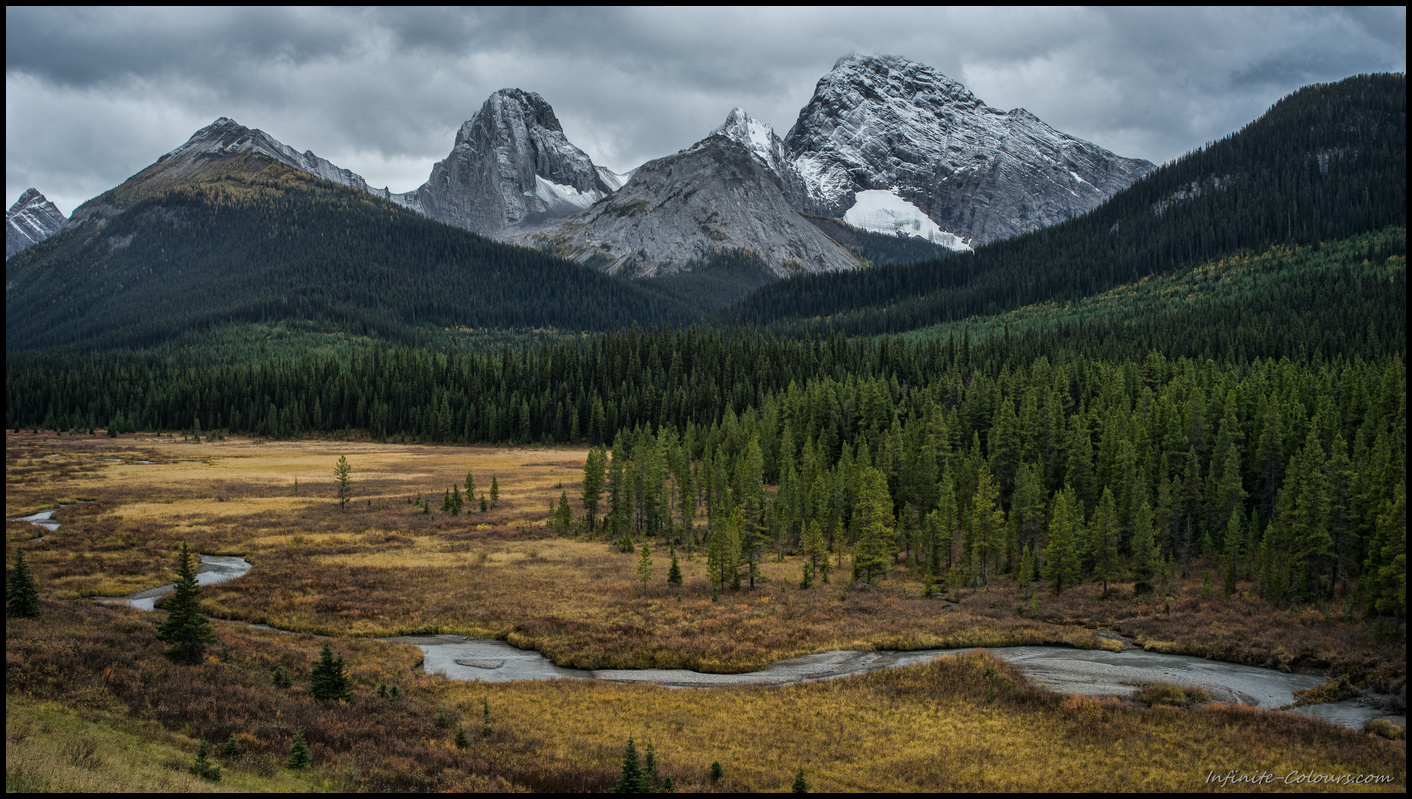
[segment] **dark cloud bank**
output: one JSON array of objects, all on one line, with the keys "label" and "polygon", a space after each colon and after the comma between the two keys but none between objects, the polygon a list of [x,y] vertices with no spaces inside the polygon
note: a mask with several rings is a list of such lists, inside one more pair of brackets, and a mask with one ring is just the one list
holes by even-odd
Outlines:
[{"label": "dark cloud bank", "polygon": [[449,150],[455,130],[496,88],[517,87],[540,93],[553,105],[569,137],[601,164],[619,171],[688,146],[720,123],[738,105],[785,134],[821,77],[838,57],[851,52],[894,53],[938,68],[998,108],[1025,107],[1055,127],[1120,153],[1160,163],[1242,127],[1277,99],[1300,86],[1365,72],[1406,70],[1406,7],[1357,9],[454,9],[72,9],[6,8],[7,201],[35,185],[65,211],[121,181],[223,114],[329,159],[397,192],[415,188]]}]

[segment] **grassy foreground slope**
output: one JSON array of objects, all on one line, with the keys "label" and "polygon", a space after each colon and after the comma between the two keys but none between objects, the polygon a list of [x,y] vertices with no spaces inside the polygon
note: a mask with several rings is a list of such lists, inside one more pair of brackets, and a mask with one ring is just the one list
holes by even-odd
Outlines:
[{"label": "grassy foreground slope", "polygon": [[[1216,703],[1190,710],[1052,694],[1033,687],[1012,667],[981,652],[943,657],[931,663],[862,676],[779,688],[681,690],[586,681],[455,683],[414,670],[419,654],[411,645],[343,639],[332,642],[348,663],[355,690],[350,702],[319,703],[309,696],[307,673],[323,642],[304,636],[217,623],[218,644],[201,666],[179,666],[166,661],[154,636],[158,615],[88,603],[44,601],[44,619],[7,623],[7,787],[13,790],[78,787],[184,790],[199,786],[171,778],[195,758],[195,740],[239,741],[240,754],[213,760],[223,768],[223,785],[238,789],[607,791],[616,783],[627,738],[653,746],[660,772],[684,791],[786,791],[800,767],[814,791],[1081,790],[1201,790],[1213,772],[1382,781],[1350,787],[1405,792],[1406,745],[1308,719]],[[294,772],[284,765],[296,730],[309,741],[313,762],[308,772]],[[273,667],[284,666],[295,679],[291,689],[275,688],[269,677]],[[1270,784],[1275,789],[1330,789],[1331,785],[1306,782]],[[398,685],[396,698],[382,698],[375,688]],[[132,730],[144,730],[151,743],[133,741]],[[711,780],[711,763],[721,764],[723,779]],[[465,748],[454,742],[458,728],[468,733]]]}]

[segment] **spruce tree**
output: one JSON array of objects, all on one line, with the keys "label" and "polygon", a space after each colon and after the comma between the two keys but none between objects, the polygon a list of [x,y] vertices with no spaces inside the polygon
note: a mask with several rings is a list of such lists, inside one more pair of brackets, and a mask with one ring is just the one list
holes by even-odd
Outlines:
[{"label": "spruce tree", "polygon": [[791,793],[809,793],[808,784],[805,778],[802,765],[796,775],[792,784]]},{"label": "spruce tree", "polygon": [[1120,534],[1117,525],[1117,514],[1115,500],[1110,489],[1105,487],[1092,523],[1089,540],[1090,556],[1094,564],[1095,578],[1103,582],[1103,595],[1107,597],[1109,581],[1118,578],[1118,543]]},{"label": "spruce tree", "polygon": [[188,766],[188,771],[196,777],[214,782],[221,781],[221,768],[209,762],[210,744],[203,738],[199,744],[198,754],[194,762]]},{"label": "spruce tree", "polygon": [[1132,541],[1134,590],[1138,595],[1154,591],[1159,554],[1154,538],[1152,509],[1145,498],[1134,516]]},{"label": "spruce tree", "polygon": [[294,769],[302,769],[311,764],[311,752],[301,730],[296,730],[287,761],[288,767]]},{"label": "spruce tree", "polygon": [[867,467],[860,478],[854,513],[855,524],[859,531],[859,539],[854,551],[853,580],[861,579],[868,585],[874,576],[886,576],[888,565],[888,554],[893,533],[893,507],[885,478],[877,468]]},{"label": "spruce tree", "polygon": [[6,601],[6,616],[33,618],[38,617],[40,612],[36,586],[27,563],[25,562],[23,549],[17,548],[15,566],[7,580]]},{"label": "spruce tree", "polygon": [[493,474],[490,492],[490,505],[493,508],[498,506],[499,493],[498,481],[497,477]]},{"label": "spruce tree", "polygon": [[352,683],[345,670],[345,661],[341,656],[334,653],[329,643],[324,643],[321,650],[320,660],[312,669],[310,675],[310,694],[319,701],[333,701],[338,700],[351,701],[352,693]]},{"label": "spruce tree", "polygon": [[668,585],[680,586],[683,581],[682,574],[679,565],[674,546],[670,550],[671,560],[667,580]]},{"label": "spruce tree", "polygon": [[629,737],[624,752],[620,780],[613,790],[617,793],[640,793],[647,792],[645,777],[633,739]]},{"label": "spruce tree", "polygon": [[643,594],[645,597],[647,584],[651,577],[653,572],[652,560],[650,554],[650,548],[648,542],[644,541],[642,548],[640,552],[640,557],[636,568],[639,578],[643,585]]},{"label": "spruce tree", "polygon": [[196,572],[187,543],[182,542],[174,592],[166,602],[167,618],[157,631],[157,639],[171,645],[166,654],[170,660],[191,664],[200,663],[206,645],[216,641],[207,618],[198,611],[199,599],[202,590],[195,579]]},{"label": "spruce tree", "polygon": [[344,509],[352,493],[352,483],[350,478],[351,468],[347,461],[345,456],[341,456],[335,468],[335,473],[340,510]]},{"label": "spruce tree", "polygon": [[1056,495],[1050,523],[1048,548],[1046,549],[1045,578],[1052,581],[1054,594],[1062,593],[1063,588],[1075,586],[1081,578],[1081,558],[1079,548],[1081,538],[1080,523],[1081,514],[1073,507],[1076,500],[1067,488]]}]

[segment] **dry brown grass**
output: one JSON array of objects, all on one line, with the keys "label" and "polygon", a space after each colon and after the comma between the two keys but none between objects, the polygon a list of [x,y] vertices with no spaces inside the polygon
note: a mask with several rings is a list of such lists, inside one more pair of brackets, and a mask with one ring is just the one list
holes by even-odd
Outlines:
[{"label": "dry brown grass", "polygon": [[[1386,791],[1406,790],[1406,745],[1286,714],[1214,704],[1195,710],[1135,707],[1122,701],[1060,696],[1033,687],[1010,665],[978,651],[869,675],[777,688],[743,687],[697,690],[573,680],[489,684],[452,682],[414,670],[420,652],[408,645],[358,639],[336,641],[356,686],[351,703],[320,704],[307,695],[308,673],[322,642],[312,637],[217,623],[216,634],[231,656],[222,661],[217,647],[201,666],[176,666],[164,660],[154,634],[159,615],[104,605],[44,600],[42,620],[19,620],[6,626],[7,772],[27,777],[20,789],[81,784],[68,776],[46,783],[42,772],[53,759],[81,757],[109,788],[132,785],[169,762],[189,763],[199,737],[219,743],[234,733],[247,751],[223,766],[226,786],[266,790],[289,787],[376,791],[519,788],[546,791],[601,791],[613,787],[627,736],[655,746],[659,761],[681,790],[784,791],[801,766],[815,791],[1102,790],[1199,790],[1212,771],[1386,775]],[[311,771],[295,774],[282,767],[294,729],[304,730],[315,756]],[[278,664],[295,676],[292,690],[276,689],[268,674]],[[726,778],[713,786],[706,777],[712,760],[722,763]],[[451,741],[459,725],[470,734],[471,747],[458,750]],[[395,701],[376,696],[379,682],[401,686]],[[480,736],[482,702],[491,708],[491,735]],[[147,786],[178,791],[190,787],[178,780]],[[439,710],[448,713],[449,727],[434,724]]]},{"label": "dry brown grass", "polygon": [[[1378,642],[1358,619],[1273,606],[1249,595],[1202,597],[1198,577],[1176,578],[1163,596],[1138,598],[1124,585],[1104,597],[1096,585],[1083,585],[1057,596],[1039,592],[1038,608],[1005,579],[985,590],[954,590],[944,599],[923,599],[920,576],[899,566],[882,586],[845,593],[840,583],[799,590],[799,562],[766,558],[759,590],[724,593],[712,603],[701,558],[679,553],[686,585],[676,590],[665,586],[667,553],[655,551],[657,574],[644,597],[635,573],[636,553],[625,555],[601,541],[555,538],[543,526],[560,489],[577,498],[584,450],[408,446],[318,441],[263,443],[242,439],[194,445],[152,436],[115,439],[20,433],[7,436],[7,462],[27,469],[6,494],[11,515],[79,494],[97,501],[60,510],[61,529],[42,544],[22,543],[47,596],[118,595],[170,581],[177,544],[186,539],[201,553],[245,555],[256,566],[245,578],[208,590],[204,608],[216,615],[323,634],[375,636],[429,631],[492,635],[542,651],[561,665],[583,667],[685,667],[710,671],[749,671],[777,659],[830,649],[884,649],[1051,643],[1114,649],[1119,644],[1094,635],[1096,628],[1115,629],[1151,649],[1289,669],[1327,667],[1382,685],[1405,674],[1405,650],[1395,642]],[[501,506],[485,514],[425,514],[406,500],[421,493],[437,508],[446,487],[461,483],[468,468],[487,494],[492,473],[500,478]],[[333,465],[342,454],[352,463],[356,495],[344,512],[335,505]],[[31,536],[40,528],[11,522],[6,538],[13,543]]]}]

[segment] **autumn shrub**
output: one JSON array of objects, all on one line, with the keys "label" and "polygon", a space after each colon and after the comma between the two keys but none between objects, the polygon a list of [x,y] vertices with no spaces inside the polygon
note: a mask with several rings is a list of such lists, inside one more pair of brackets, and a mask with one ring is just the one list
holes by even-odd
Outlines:
[{"label": "autumn shrub", "polygon": [[1201,688],[1180,686],[1168,683],[1153,683],[1142,686],[1133,700],[1148,707],[1165,706],[1188,707],[1210,701],[1210,694]]}]

